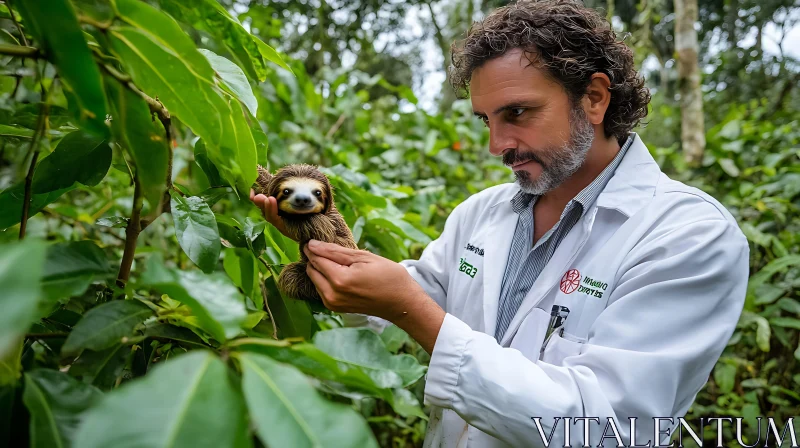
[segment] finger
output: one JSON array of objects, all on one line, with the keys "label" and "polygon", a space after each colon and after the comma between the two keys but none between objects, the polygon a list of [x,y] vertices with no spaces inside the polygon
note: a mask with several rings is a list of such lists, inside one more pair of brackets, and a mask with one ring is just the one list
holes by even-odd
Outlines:
[{"label": "finger", "polygon": [[306,272],[307,274],[314,284],[318,292],[325,302],[327,298],[333,297],[333,287],[325,276],[313,267],[311,263],[307,264]]},{"label": "finger", "polygon": [[307,246],[313,254],[329,259],[341,265],[347,266],[360,261],[364,261],[364,256],[369,253],[362,251],[348,248],[331,243],[328,243],[316,240],[310,240]]},{"label": "finger", "polygon": [[309,258],[309,262],[312,266],[329,280],[334,283],[338,280],[345,274],[344,270],[346,267],[330,259],[311,253],[306,247],[305,252]]}]

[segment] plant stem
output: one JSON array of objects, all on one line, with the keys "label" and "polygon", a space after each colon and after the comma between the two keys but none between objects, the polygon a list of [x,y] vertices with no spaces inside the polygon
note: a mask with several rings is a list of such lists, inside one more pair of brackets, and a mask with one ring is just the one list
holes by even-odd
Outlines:
[{"label": "plant stem", "polygon": [[42,102],[39,115],[37,119],[36,128],[31,140],[29,152],[33,152],[30,165],[25,179],[24,196],[20,225],[19,240],[24,239],[27,226],[27,221],[29,217],[32,192],[32,181],[34,176],[36,164],[38,160],[40,152],[38,147],[40,138],[44,134],[47,127],[47,117],[49,113],[49,91],[46,91],[42,83]]},{"label": "plant stem", "polygon": [[32,58],[36,59],[42,56],[39,49],[33,47],[17,45],[4,44],[0,44],[0,54],[9,56],[13,56],[27,58]]},{"label": "plant stem", "polygon": [[264,308],[265,308],[270,318],[271,323],[273,327],[273,332],[272,337],[276,340],[278,339],[277,330],[277,325],[268,303],[268,297],[266,289],[264,285],[264,280],[262,277],[259,282],[264,304]]},{"label": "plant stem", "polygon": [[126,228],[126,233],[125,246],[122,259],[117,281],[117,286],[124,287],[129,279],[138,239],[141,229],[140,217],[143,204],[143,200],[138,174],[134,178],[134,196],[131,217]]},{"label": "plant stem", "polygon": [[24,45],[28,47],[29,43],[20,25],[17,21],[12,8],[11,0],[5,0],[5,3],[9,11],[10,18],[20,33],[21,39]]},{"label": "plant stem", "polygon": [[[32,182],[36,164],[40,153],[35,148],[34,151],[28,172],[25,180],[24,199],[20,224],[19,240],[21,240],[25,238],[26,227],[30,209]],[[35,142],[31,145],[35,144]]]}]

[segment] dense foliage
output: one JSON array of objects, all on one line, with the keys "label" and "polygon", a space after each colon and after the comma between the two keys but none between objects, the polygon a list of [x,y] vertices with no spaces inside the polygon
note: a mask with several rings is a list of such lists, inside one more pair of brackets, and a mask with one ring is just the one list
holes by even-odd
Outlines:
[{"label": "dense foliage", "polygon": [[[341,318],[319,306],[282,297],[274,282],[283,265],[298,258],[297,246],[266,224],[247,198],[257,163],[274,167],[296,162],[319,163],[334,184],[337,203],[360,246],[394,260],[417,257],[424,246],[439,234],[451,209],[469,195],[510,178],[507,169],[486,151],[488,133],[467,102],[443,98],[443,114],[423,112],[408,84],[413,58],[364,52],[353,65],[341,62],[395,25],[407,6],[375,0],[315,8],[304,1],[253,4],[236,18],[231,4],[211,0],[22,0],[0,6],[0,200],[0,350],[0,444],[18,446],[111,446],[119,442],[160,446],[420,446],[427,421],[420,403],[427,355],[396,326],[379,335],[367,329],[342,328]],[[653,75],[657,89],[647,127],[639,130],[668,175],[708,191],[731,209],[751,243],[752,272],[745,309],[733,338],[690,412],[694,416],[743,416],[752,444],[757,416],[775,417],[780,422],[800,414],[800,116],[798,94],[786,80],[796,79],[797,63],[763,57],[754,65],[725,64],[707,77],[708,145],[702,167],[686,167],[680,152],[679,115],[664,68]],[[619,15],[637,36],[636,49],[668,59],[670,50],[656,50],[664,35],[644,26],[669,14],[668,2],[643,2],[644,7],[618,2]],[[474,10],[427,4],[438,40],[453,37]],[[296,20],[329,24],[327,33],[306,36]],[[700,9],[710,16],[720,6],[709,3]],[[717,85],[737,85],[737,98]],[[715,438],[716,428],[706,427],[708,441]],[[771,89],[753,87],[768,81]]]}]

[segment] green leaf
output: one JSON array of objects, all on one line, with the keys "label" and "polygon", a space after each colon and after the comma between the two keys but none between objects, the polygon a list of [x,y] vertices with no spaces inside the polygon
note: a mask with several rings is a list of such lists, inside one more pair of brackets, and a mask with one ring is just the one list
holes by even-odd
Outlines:
[{"label": "green leaf", "polygon": [[240,67],[227,59],[216,54],[209,50],[203,49],[198,50],[206,57],[219,78],[235,95],[247,108],[253,116],[257,115],[258,102],[254,94],[246,76]]},{"label": "green leaf", "polygon": [[257,45],[260,55],[265,59],[285,69],[294,74],[293,70],[291,68],[281,57],[274,48],[257,38],[253,38]]},{"label": "green leaf", "polygon": [[771,329],[769,321],[764,317],[749,311],[744,310],[741,315],[739,325],[744,327],[748,326],[752,323],[756,323],[756,341],[758,348],[765,352],[768,352],[770,348]]},{"label": "green leaf", "polygon": [[109,390],[116,385],[117,379],[122,375],[125,364],[131,349],[127,346],[119,344],[111,348],[97,352],[90,350],[84,350],[75,362],[71,365],[68,373],[75,378],[81,379],[84,383],[91,384],[105,390]]},{"label": "green leaf", "polygon": [[[0,229],[5,229],[20,222],[22,213],[22,207],[24,200],[24,183],[20,183],[0,193],[0,210],[3,210],[0,214]],[[29,210],[29,218],[35,215],[43,208],[56,200],[65,193],[75,188],[75,186],[42,194],[32,194]]]},{"label": "green leaf", "polygon": [[174,191],[170,191],[171,197],[171,212],[173,217],[177,239],[181,247],[186,254],[199,268],[208,273],[214,270],[218,261],[221,248],[219,233],[214,215],[210,208],[201,198],[195,197],[184,198]]},{"label": "green leaf", "polygon": [[264,285],[267,291],[267,298],[269,307],[275,320],[274,322],[281,338],[292,337],[301,337],[309,341],[313,334],[318,330],[318,326],[307,303],[306,302],[285,297],[277,287],[276,280],[279,275],[277,271],[271,267],[270,270],[272,275],[264,280]]},{"label": "green leaf", "polygon": [[212,187],[225,185],[217,169],[211,161],[208,155],[205,143],[201,138],[195,143],[194,150],[194,155],[195,161],[200,167],[207,178],[209,183]]},{"label": "green leaf", "polygon": [[791,328],[800,330],[800,319],[788,317],[776,317],[769,320],[769,323],[774,326],[780,327]]},{"label": "green leaf", "polygon": [[735,365],[723,363],[718,363],[714,370],[714,380],[722,393],[728,393],[732,391],[735,385],[735,380],[737,369]]},{"label": "green leaf", "polygon": [[777,302],[778,306],[785,311],[799,315],[800,315],[800,302],[794,299],[787,298],[783,298]]},{"label": "green leaf", "polygon": [[390,325],[381,332],[380,337],[390,352],[395,353],[406,343],[409,342],[410,339],[407,333],[395,325]]},{"label": "green leaf", "polygon": [[43,288],[48,301],[51,302],[64,297],[71,297],[83,294],[96,276],[104,276],[114,273],[105,253],[93,241],[85,240],[76,242],[60,243],[49,246],[47,250],[43,276]]},{"label": "green leaf", "polygon": [[404,389],[394,389],[391,404],[394,410],[403,417],[414,416],[425,420],[429,419],[422,409],[416,396],[408,390]]},{"label": "green leaf", "polygon": [[148,286],[168,295],[173,299],[187,305],[198,319],[203,329],[220,342],[238,335],[241,331],[240,326],[247,316],[243,297],[225,274],[218,272],[208,275],[195,270],[187,271],[166,269],[156,253],[147,260],[146,269],[141,279],[142,286]]},{"label": "green leaf", "polygon": [[26,373],[23,400],[31,416],[30,421],[30,447],[35,448],[68,447],[72,446],[72,440],[81,420],[82,414],[102,397],[102,393],[95,387],[79,382],[68,375],[56,370],[37,369]]},{"label": "green leaf", "polygon": [[129,220],[128,218],[116,216],[106,217],[98,219],[95,224],[101,226],[115,228],[123,228],[127,227]]},{"label": "green leaf", "polygon": [[[89,186],[97,185],[105,176],[111,164],[111,149],[103,139],[81,131],[75,131],[65,136],[50,155],[42,159],[37,166],[32,183],[32,193],[29,217],[37,213],[45,206],[59,198],[62,194],[75,188],[76,182]],[[24,181],[0,193],[0,225],[1,229],[20,223],[24,198]]]},{"label": "green leaf", "polygon": [[225,271],[234,283],[249,297],[250,297],[259,309],[263,308],[263,296],[259,284],[259,270],[256,259],[251,252],[245,249],[227,249],[223,263]]},{"label": "green leaf", "polygon": [[196,65],[159,44],[152,35],[144,31],[128,27],[112,27],[108,33],[115,52],[136,84],[145,91],[157,95],[173,116],[177,117],[205,141],[207,154],[225,180],[232,186],[236,186],[240,194],[249,194],[249,189],[256,177],[256,150],[253,138],[238,102],[232,107],[228,100],[223,97],[213,83],[213,72],[209,65],[207,73],[198,73]]},{"label": "green leaf", "polygon": [[164,339],[168,339],[192,347],[208,347],[195,333],[188,329],[164,323],[156,323],[147,326],[144,333],[146,337],[156,337]]},{"label": "green leaf", "polygon": [[718,159],[719,166],[730,176],[733,177],[739,177],[740,171],[733,160],[728,158]]},{"label": "green leaf", "polygon": [[114,80],[108,79],[107,88],[112,107],[112,129],[116,139],[128,152],[133,158],[138,180],[146,199],[150,202],[151,207],[155,208],[162,200],[166,186],[169,153],[171,142],[167,142],[165,130],[159,120],[153,120],[148,106],[143,99],[129,89],[124,87]]},{"label": "green leaf", "polygon": [[257,45],[258,39],[255,38],[215,0],[187,0],[179,2],[161,0],[160,4],[163,9],[180,20],[206,31],[229,50],[238,63],[252,79],[260,81],[266,80],[266,69]]},{"label": "green leaf", "polygon": [[17,126],[11,126],[3,124],[0,124],[0,137],[8,138],[9,137],[25,138],[28,139],[33,137],[34,131],[31,129],[26,128]]},{"label": "green leaf", "polygon": [[247,447],[251,445],[247,437],[247,422],[243,400],[240,393],[231,382],[228,369],[218,357],[206,350],[196,350],[156,365],[147,375],[126,384],[109,394],[87,413],[75,439],[75,445],[82,448],[134,446],[143,447]]},{"label": "green leaf", "polygon": [[243,353],[236,356],[241,364],[243,373],[242,386],[251,417],[254,422],[257,434],[265,445],[279,447],[374,447],[378,446],[366,422],[352,409],[347,406],[327,401],[316,391],[305,376],[293,367],[279,363],[267,357],[254,354]]},{"label": "green leaf", "polygon": [[381,339],[374,331],[364,328],[339,328],[316,333],[312,343],[338,361],[360,368],[372,378],[376,385],[385,388],[405,387],[412,384],[424,375],[426,368],[418,363],[412,356],[404,354],[398,355],[393,355],[389,352]]},{"label": "green leaf", "polygon": [[0,245],[0,303],[0,359],[4,359],[12,347],[25,332],[37,316],[37,305],[42,295],[41,286],[41,278],[43,270],[45,251],[45,245],[41,242],[29,238],[21,242]]},{"label": "green leaf", "polygon": [[77,101],[77,108],[82,127],[100,135],[108,135],[108,130],[104,123],[106,115],[106,99],[99,70],[93,59],[74,11],[68,0],[26,0],[15,5],[23,17],[26,28],[36,39],[40,49],[44,51],[50,61],[57,67],[61,82]]},{"label": "green leaf", "polygon": [[150,38],[161,46],[169,49],[190,67],[195,74],[204,79],[210,81],[213,75],[210,64],[200,53],[189,35],[183,31],[178,23],[169,15],[139,0],[114,0],[117,15],[125,22],[148,34]]},{"label": "green leaf", "polygon": [[138,300],[115,300],[96,307],[87,312],[70,333],[62,349],[62,353],[66,355],[79,352],[84,349],[90,349],[96,351],[104,350],[120,343],[125,338],[132,336],[135,328],[154,313],[151,309]]},{"label": "green leaf", "polygon": [[104,178],[111,165],[112,151],[106,140],[82,131],[76,131],[68,134],[61,140],[52,153],[37,165],[32,184],[32,191],[37,194],[46,193],[71,187],[76,182],[89,186],[95,186]]}]

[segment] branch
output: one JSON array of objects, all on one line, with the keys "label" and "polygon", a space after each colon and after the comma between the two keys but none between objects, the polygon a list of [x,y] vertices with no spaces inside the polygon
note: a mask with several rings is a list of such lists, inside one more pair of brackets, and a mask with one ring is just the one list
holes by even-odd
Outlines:
[{"label": "branch", "polygon": [[42,54],[39,49],[34,47],[17,45],[5,44],[0,44],[0,54],[10,56],[29,58],[37,59],[42,57]]},{"label": "branch", "polygon": [[26,37],[23,32],[22,28],[16,19],[11,4],[11,0],[5,0],[6,5],[9,11],[10,18],[18,30],[20,34],[22,41],[25,46],[28,46],[29,44]]},{"label": "branch", "polygon": [[78,21],[83,24],[87,24],[104,31],[108,30],[111,27],[112,23],[111,21],[105,22],[101,22],[96,20],[91,17],[84,15],[78,15]]},{"label": "branch", "polygon": [[275,320],[271,310],[268,304],[268,297],[266,289],[264,285],[264,280],[260,278],[259,282],[265,309],[266,309],[273,327],[273,333],[272,335],[273,339],[278,340],[277,329],[277,324]]},{"label": "branch", "polygon": [[131,217],[126,228],[126,233],[125,246],[118,276],[117,283],[119,287],[123,288],[129,279],[133,260],[139,235],[141,231],[140,217],[143,204],[143,199],[138,174],[134,178],[134,193]]}]

